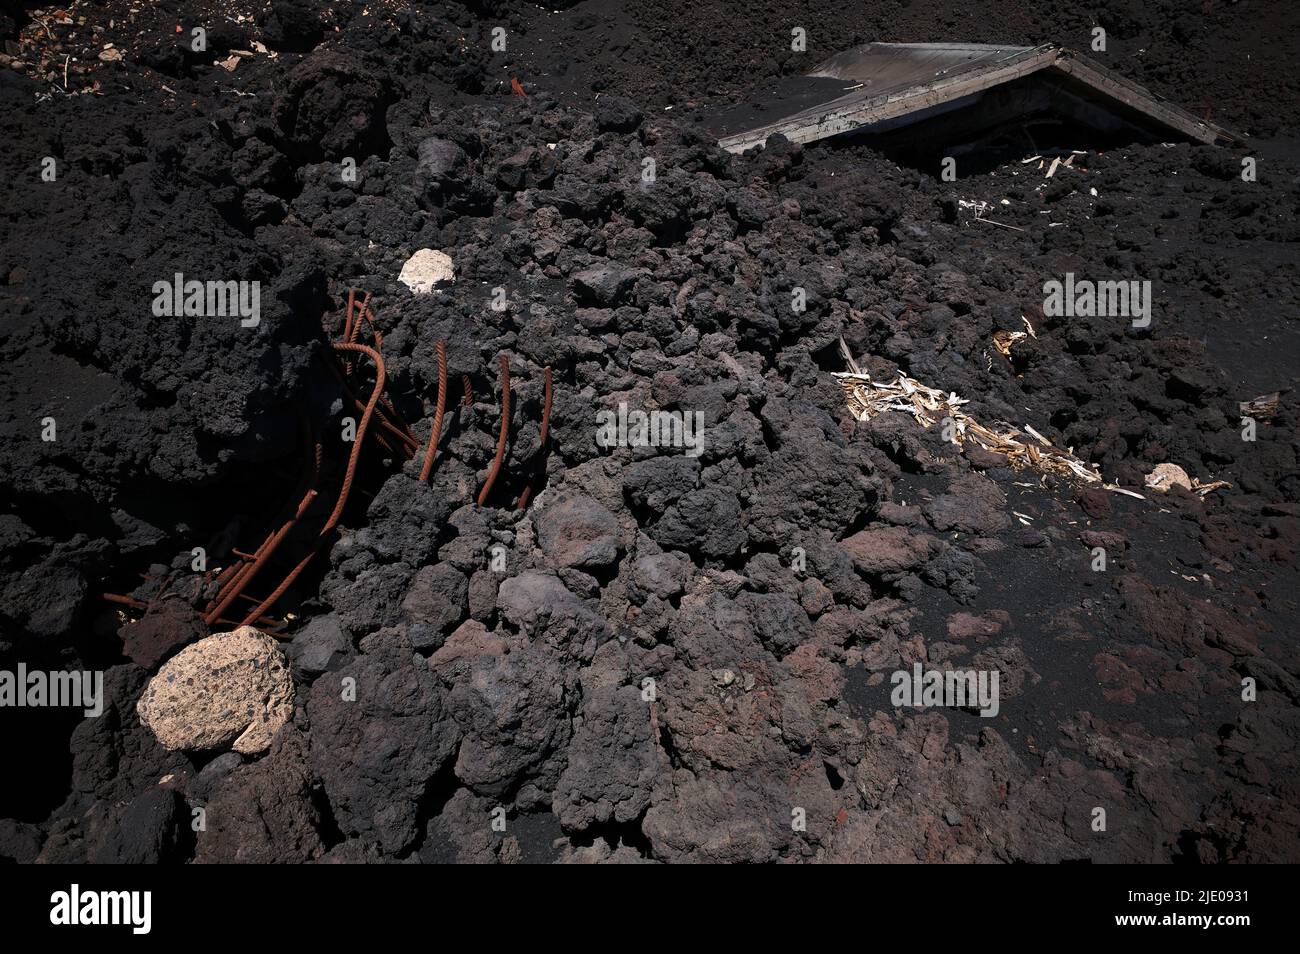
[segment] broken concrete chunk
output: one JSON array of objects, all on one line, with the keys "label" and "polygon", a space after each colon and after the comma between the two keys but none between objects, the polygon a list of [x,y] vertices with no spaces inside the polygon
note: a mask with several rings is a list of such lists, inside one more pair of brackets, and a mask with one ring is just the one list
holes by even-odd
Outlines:
[{"label": "broken concrete chunk", "polygon": [[453,282],[455,273],[452,259],[446,253],[431,249],[419,249],[404,264],[399,275],[399,280],[409,288],[413,294],[424,294],[433,291],[437,286]]},{"label": "broken concrete chunk", "polygon": [[213,635],[193,644],[168,661],[146,687],[136,707],[143,724],[151,729],[162,745],[169,750],[201,751],[229,747],[242,754],[258,753],[268,748],[277,731],[290,719],[293,709],[293,686],[286,659],[275,640],[246,625],[230,632]]}]

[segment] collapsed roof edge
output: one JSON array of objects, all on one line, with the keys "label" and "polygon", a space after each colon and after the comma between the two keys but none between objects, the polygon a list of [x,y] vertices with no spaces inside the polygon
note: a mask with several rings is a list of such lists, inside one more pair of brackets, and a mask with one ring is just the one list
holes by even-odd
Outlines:
[{"label": "collapsed roof edge", "polygon": [[1244,137],[1196,116],[1133,81],[1071,49],[1050,43],[1030,47],[988,44],[896,44],[872,43],[833,55],[817,67],[809,76],[852,79],[850,63],[864,60],[873,47],[886,54],[969,54],[975,65],[957,62],[951,68],[933,72],[935,78],[875,94],[864,88],[745,131],[718,139],[719,146],[735,154],[765,143],[768,137],[779,132],[793,142],[808,143],[872,126],[955,101],[1044,70],[1056,70],[1103,96],[1144,116],[1149,122],[1204,144],[1242,142]]}]

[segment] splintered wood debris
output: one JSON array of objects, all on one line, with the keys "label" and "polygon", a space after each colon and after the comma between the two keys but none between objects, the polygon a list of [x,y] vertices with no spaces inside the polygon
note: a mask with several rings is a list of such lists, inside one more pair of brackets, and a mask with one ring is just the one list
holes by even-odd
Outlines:
[{"label": "splintered wood debris", "polygon": [[[1105,482],[1097,471],[1088,467],[1069,451],[1056,448],[1038,432],[1026,424],[1024,432],[1014,429],[997,432],[983,426],[967,415],[961,408],[970,402],[956,394],[931,388],[900,372],[895,382],[877,381],[859,368],[842,338],[840,348],[851,372],[831,372],[845,392],[848,408],[856,420],[865,422],[887,411],[897,411],[908,414],[926,428],[946,419],[951,420],[953,443],[959,446],[972,441],[989,451],[1006,456],[1011,466],[1019,470],[1031,469],[1041,473],[1069,477],[1140,499],[1146,499],[1138,493]],[[1025,433],[1040,443],[1027,443],[1019,439]]]},{"label": "splintered wood debris", "polygon": [[[1023,228],[996,221],[985,217],[985,213],[992,207],[987,201],[958,199],[958,207],[960,211],[971,213],[973,221],[989,224],[1016,231],[1023,232]],[[1003,199],[1004,204],[1008,201]]]},{"label": "splintered wood debris", "polygon": [[[1073,169],[1073,162],[1077,156],[1087,155],[1083,150],[1072,150],[1067,154],[1056,155],[1051,158],[1050,165],[1046,166],[1045,178],[1052,178],[1061,168]],[[1048,158],[1042,155],[1035,155],[1021,160],[1022,165],[1037,162],[1037,170],[1044,170]]]},{"label": "splintered wood debris", "polygon": [[[1005,456],[1012,468],[1076,479],[1121,494],[1145,500],[1142,494],[1105,481],[1095,467],[1091,468],[1069,450],[1057,448],[1043,435],[1027,423],[1022,430],[994,431],[978,423],[961,409],[970,402],[954,393],[931,388],[899,371],[894,382],[878,381],[862,371],[841,338],[841,351],[852,371],[832,373],[845,393],[849,410],[856,420],[865,422],[887,411],[907,413],[925,428],[946,420],[951,422],[952,443],[961,446],[973,442],[991,452]],[[1215,490],[1232,486],[1223,480],[1203,484],[1198,480],[1190,480],[1188,488],[1202,497]],[[1026,434],[1037,444],[1020,440]],[[1167,486],[1151,485],[1151,489],[1167,489]]]},{"label": "splintered wood debris", "polygon": [[1025,331],[1014,331],[998,330],[993,337],[993,344],[997,351],[1005,357],[1009,358],[1012,346],[1027,337],[1036,339],[1037,336],[1032,326],[1026,317],[1022,315],[1022,321],[1025,326]]},{"label": "splintered wood debris", "polygon": [[1011,332],[1003,330],[999,330],[994,334],[993,343],[997,351],[1005,357],[1010,357],[1011,347],[1017,342],[1027,336],[1025,332]]},{"label": "splintered wood debris", "polygon": [[[875,381],[869,374],[849,372],[833,372],[846,394],[850,411],[858,421],[867,421],[886,411],[900,411],[911,415],[926,428],[948,418],[952,423],[953,443],[960,446],[972,441],[989,451],[1006,456],[1015,469],[1032,469],[1105,486],[1102,477],[1069,452],[1054,447],[1030,427],[997,432],[985,427],[967,415],[961,408],[969,401],[951,392],[946,393],[926,386],[900,372],[896,382]],[[1026,433],[1042,444],[1027,443],[1018,439]]]}]

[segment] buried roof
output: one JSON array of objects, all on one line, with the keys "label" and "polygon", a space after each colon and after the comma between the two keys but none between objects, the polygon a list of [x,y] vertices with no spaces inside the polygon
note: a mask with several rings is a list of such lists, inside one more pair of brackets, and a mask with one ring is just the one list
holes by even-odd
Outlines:
[{"label": "buried roof", "polygon": [[906,44],[870,43],[834,55],[808,76],[785,79],[750,102],[720,115],[712,125],[722,147],[736,153],[765,142],[769,135],[780,133],[793,142],[806,143],[853,131],[881,135],[943,117],[930,125],[930,133],[950,139],[1036,114],[1053,113],[1105,134],[1130,134],[1213,143],[1236,141],[1236,136],[1170,103],[1112,71],[1068,49],[1049,44],[1032,47],[947,43]]}]

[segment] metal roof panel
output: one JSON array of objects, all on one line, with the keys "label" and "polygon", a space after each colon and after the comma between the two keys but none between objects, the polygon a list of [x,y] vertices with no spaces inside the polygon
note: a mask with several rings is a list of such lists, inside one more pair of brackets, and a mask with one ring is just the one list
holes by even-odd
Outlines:
[{"label": "metal roof panel", "polygon": [[946,43],[899,44],[869,43],[831,56],[807,76],[788,79],[767,93],[769,101],[740,108],[718,119],[723,135],[718,144],[737,153],[766,141],[767,136],[780,132],[792,141],[807,143],[838,134],[906,123],[909,115],[927,115],[937,108],[1042,70],[1052,69],[1087,88],[1091,95],[1123,105],[1152,126],[1207,144],[1236,137],[1164,100],[1101,65],[1052,44],[1034,46]]}]

